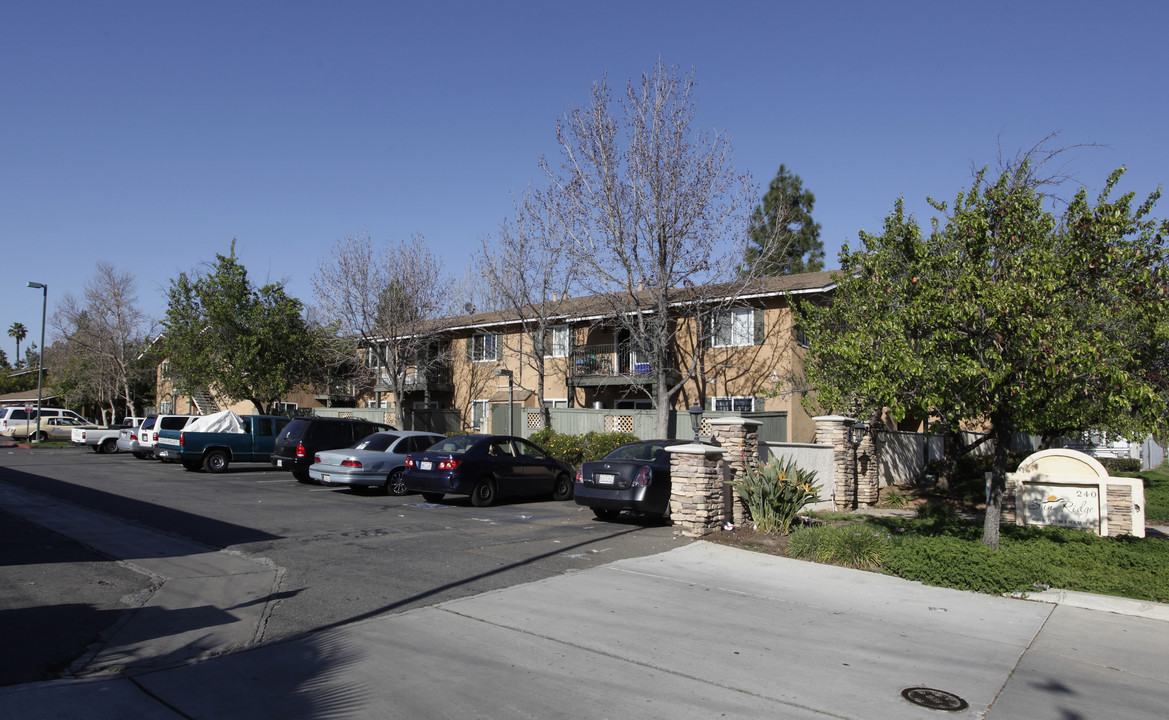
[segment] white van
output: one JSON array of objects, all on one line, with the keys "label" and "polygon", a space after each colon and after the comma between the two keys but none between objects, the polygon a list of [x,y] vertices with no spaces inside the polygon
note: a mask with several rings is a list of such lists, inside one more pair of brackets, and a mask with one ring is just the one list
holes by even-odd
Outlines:
[{"label": "white van", "polygon": [[147,417],[140,426],[138,432],[138,450],[135,454],[136,457],[145,458],[155,457],[154,448],[158,438],[158,431],[164,429],[182,430],[190,421],[199,416],[183,415],[159,415]]},{"label": "white van", "polygon": [[[12,405],[0,409],[0,435],[11,437],[26,438],[30,432],[35,432],[40,425],[37,421],[38,413],[36,407],[28,408],[24,405]],[[87,420],[73,411],[59,408],[40,407],[40,418],[62,417],[74,419],[85,424],[90,424]]]}]

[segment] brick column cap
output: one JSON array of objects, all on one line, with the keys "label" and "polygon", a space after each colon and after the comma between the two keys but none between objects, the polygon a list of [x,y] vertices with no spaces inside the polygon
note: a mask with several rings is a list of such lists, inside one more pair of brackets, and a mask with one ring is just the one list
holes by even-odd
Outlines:
[{"label": "brick column cap", "polygon": [[708,457],[716,457],[724,454],[725,449],[720,447],[699,443],[690,443],[686,444],[669,446],[665,448],[666,452],[673,453],[700,455],[704,455]]},{"label": "brick column cap", "polygon": [[837,415],[828,415],[826,416],[818,416],[811,418],[816,422],[826,421],[835,422],[849,422],[854,423],[858,421],[854,418]]},{"label": "brick column cap", "polygon": [[711,419],[707,423],[713,426],[733,425],[748,426],[748,425],[759,426],[763,424],[761,421],[739,417],[728,416]]}]

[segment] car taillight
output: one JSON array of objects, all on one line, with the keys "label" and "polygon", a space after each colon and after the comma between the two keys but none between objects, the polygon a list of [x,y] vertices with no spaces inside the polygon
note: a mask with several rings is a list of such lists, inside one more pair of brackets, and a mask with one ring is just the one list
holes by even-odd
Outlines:
[{"label": "car taillight", "polygon": [[648,486],[651,484],[652,478],[652,472],[651,468],[647,466],[643,466],[639,471],[632,483],[632,487]]},{"label": "car taillight", "polygon": [[350,467],[360,469],[362,469],[362,465],[360,461],[354,460],[344,460],[341,464],[341,466],[346,467]]},{"label": "car taillight", "polygon": [[296,450],[295,456],[298,458],[303,458],[307,456],[306,450],[302,443],[298,443]]},{"label": "car taillight", "polygon": [[461,465],[462,460],[451,457],[439,461],[437,468],[440,470],[452,470]]},{"label": "car taillight", "polygon": [[415,462],[411,456],[407,456],[405,460],[405,466],[411,468],[415,467]]},{"label": "car taillight", "polygon": [[156,432],[154,432],[152,436],[152,440],[153,442],[157,442],[158,438],[158,433]]},{"label": "car taillight", "polygon": [[185,432],[181,432],[180,434],[179,443],[180,447],[185,445]]},{"label": "car taillight", "polygon": [[86,433],[84,430],[82,433],[82,439],[84,440],[86,437]]},{"label": "car taillight", "polygon": [[316,464],[321,462],[320,456],[319,455],[315,455],[313,459],[313,463]]},{"label": "car taillight", "polygon": [[583,482],[583,474],[582,472],[579,468],[576,474],[576,482]]}]

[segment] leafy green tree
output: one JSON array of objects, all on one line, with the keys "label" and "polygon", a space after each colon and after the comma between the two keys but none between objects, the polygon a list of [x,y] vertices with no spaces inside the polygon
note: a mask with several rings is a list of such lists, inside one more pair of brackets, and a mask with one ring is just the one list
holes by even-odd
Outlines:
[{"label": "leafy green tree", "polygon": [[28,332],[26,326],[19,322],[14,322],[7,331],[8,335],[16,340],[16,351],[14,362],[19,366],[21,362],[20,359],[20,344],[27,336]]},{"label": "leafy green tree", "polygon": [[819,271],[824,268],[824,247],[819,237],[821,226],[811,218],[815,200],[813,193],[803,187],[802,179],[781,165],[761,203],[755,207],[750,219],[750,241],[746,250],[746,264],[749,268],[761,263],[761,272],[766,275],[780,275]]},{"label": "leafy green tree", "polygon": [[1094,428],[1130,435],[1155,429],[1167,411],[1163,366],[1169,286],[1165,260],[1169,223],[1149,217],[1160,190],[1135,206],[1133,193],[1110,198],[1123,170],[1114,173],[1093,205],[1081,189],[1059,219],[1043,208],[1043,194],[1028,180],[1033,172],[1026,160],[991,182],[980,172],[970,190],[959,193],[952,207],[930,200],[942,216],[926,234],[898,200],[880,235],[861,233],[862,250],[842,249],[838,288],[831,306],[801,306],[801,320],[812,344],[804,371],[823,408],[861,414],[888,408],[897,419],[911,413],[937,416],[954,431],[964,422],[981,423],[996,446],[982,542],[996,548],[1011,431],[1033,433]]},{"label": "leafy green tree", "polygon": [[281,282],[255,288],[247,277],[246,268],[236,259],[234,239],[229,256],[218,255],[211,272],[199,278],[182,273],[170,284],[168,309],[164,325],[164,350],[169,360],[169,370],[178,388],[188,391],[207,387],[226,399],[251,401],[260,414],[270,413],[272,405],[296,388],[322,380],[324,364],[322,350],[325,338],[303,318],[301,301],[287,295]]}]

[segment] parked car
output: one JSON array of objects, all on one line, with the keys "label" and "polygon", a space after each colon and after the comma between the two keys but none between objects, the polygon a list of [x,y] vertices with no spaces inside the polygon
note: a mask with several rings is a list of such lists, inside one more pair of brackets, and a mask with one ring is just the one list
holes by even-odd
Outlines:
[{"label": "parked car", "polygon": [[596,517],[603,520],[615,520],[623,510],[663,517],[669,517],[671,486],[669,453],[664,448],[689,442],[684,440],[646,440],[618,447],[599,460],[582,463],[574,485],[574,496],[577,504],[591,508]]},{"label": "parked car", "polygon": [[[38,416],[37,408],[27,408],[22,405],[14,405],[0,408],[0,435],[17,438],[26,438],[38,431],[36,420]],[[61,417],[67,417],[78,421],[83,424],[90,424],[87,420],[73,411],[60,408],[40,407],[40,418]]]},{"label": "parked car", "polygon": [[290,470],[297,481],[310,482],[309,468],[313,463],[313,459],[319,451],[347,448],[367,436],[380,431],[397,430],[392,426],[356,418],[297,417],[292,419],[276,439],[271,458],[272,465],[278,469]]},{"label": "parked car", "polygon": [[407,491],[403,478],[407,453],[422,451],[443,440],[445,436],[433,433],[409,431],[376,432],[360,440],[349,448],[319,452],[314,455],[313,463],[309,468],[309,478],[324,485],[344,485],[360,487],[377,487],[389,495],[405,495]]},{"label": "parked car", "polygon": [[142,458],[154,458],[154,446],[157,441],[159,431],[163,429],[172,430],[182,430],[190,421],[199,416],[183,415],[160,415],[147,417],[140,427],[139,432],[139,452],[134,456]]},{"label": "parked car", "polygon": [[117,442],[117,452],[130,452],[136,457],[140,456],[138,436],[139,429],[142,423],[145,419],[139,418],[138,424],[132,427],[124,428],[120,430]]},{"label": "parked car", "polygon": [[573,489],[572,468],[529,441],[518,437],[494,435],[463,435],[445,439],[424,452],[411,453],[407,456],[404,482],[408,490],[420,492],[427,501],[437,502],[447,494],[469,495],[474,505],[482,507],[492,505],[502,496],[551,494],[554,500],[571,500]]},{"label": "parked car", "polygon": [[[99,426],[73,417],[43,416],[36,423],[35,437],[41,442],[70,442],[73,430],[97,430]],[[28,433],[25,428],[21,433]]]},{"label": "parked car", "polygon": [[88,426],[75,427],[70,439],[71,444],[78,446],[90,446],[95,452],[106,453],[114,453],[118,452],[117,440],[121,432],[128,428],[136,428],[144,418],[126,417],[120,425],[115,425],[103,428]]}]

